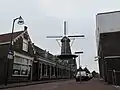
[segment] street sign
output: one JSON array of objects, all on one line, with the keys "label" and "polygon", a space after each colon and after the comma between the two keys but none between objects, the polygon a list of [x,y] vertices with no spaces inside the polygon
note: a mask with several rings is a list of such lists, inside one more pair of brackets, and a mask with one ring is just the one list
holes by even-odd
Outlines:
[{"label": "street sign", "polygon": [[8,59],[13,59],[13,55],[9,54],[8,55]]},{"label": "street sign", "polygon": [[8,52],[8,59],[13,59],[13,54],[10,50],[10,52]]}]

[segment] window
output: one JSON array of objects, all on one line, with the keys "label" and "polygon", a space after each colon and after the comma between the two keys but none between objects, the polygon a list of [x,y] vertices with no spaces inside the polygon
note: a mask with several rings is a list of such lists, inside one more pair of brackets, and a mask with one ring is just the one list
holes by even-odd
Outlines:
[{"label": "window", "polygon": [[42,64],[42,77],[44,74],[44,64]]},{"label": "window", "polygon": [[28,41],[24,39],[23,40],[23,50],[27,52],[28,50]]},{"label": "window", "polygon": [[51,75],[54,76],[55,76],[55,67],[51,66]]},{"label": "window", "polygon": [[14,57],[13,71],[13,76],[28,76],[30,73],[30,69],[32,65],[32,60],[27,59],[17,56]]},{"label": "window", "polygon": [[21,62],[22,61],[21,63],[27,65],[28,63],[28,61],[30,62],[32,60],[27,60],[28,59],[22,58]]},{"label": "window", "polygon": [[54,73],[53,72],[53,66],[51,66],[51,75],[52,77]]},{"label": "window", "polygon": [[28,75],[28,66],[24,65],[21,65],[21,75]]},{"label": "window", "polygon": [[13,67],[13,74],[16,75],[20,75],[20,65],[18,64],[14,64]]},{"label": "window", "polygon": [[44,64],[44,74],[46,77],[47,73],[47,65]]},{"label": "window", "polygon": [[16,63],[21,64],[22,62],[22,58],[18,57],[14,57],[14,63]]},{"label": "window", "polygon": [[60,74],[59,75],[60,72],[59,67],[58,69],[58,77]]}]

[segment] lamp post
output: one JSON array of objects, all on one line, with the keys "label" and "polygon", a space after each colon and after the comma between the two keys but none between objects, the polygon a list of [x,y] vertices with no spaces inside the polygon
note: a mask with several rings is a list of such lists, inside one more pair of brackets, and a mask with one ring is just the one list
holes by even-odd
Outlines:
[{"label": "lamp post", "polygon": [[[10,37],[10,43],[8,55],[8,59],[12,59],[12,57],[11,55],[13,55],[12,48],[13,43],[12,40],[13,42],[13,37],[14,29],[15,21],[18,20],[18,24],[21,25],[25,24],[24,23],[24,21],[22,17],[21,16],[14,19],[13,20],[12,27],[12,31]],[[10,56],[11,58],[9,58]]]},{"label": "lamp post", "polygon": [[24,21],[22,17],[20,15],[20,17],[13,19],[12,30],[11,36],[10,39],[11,37],[10,44],[10,49],[12,52],[11,48],[12,50],[12,46],[13,42],[12,44],[14,30],[15,21],[18,20],[18,24],[21,25],[25,24],[24,23]]},{"label": "lamp post", "polygon": [[[79,55],[79,70],[80,68],[80,54],[84,53],[82,51],[80,52],[76,52],[74,53]],[[81,71],[80,73],[80,84],[81,82]]]},{"label": "lamp post", "polygon": [[5,85],[7,85],[8,81],[8,73],[9,69],[8,71],[9,67],[9,60],[12,60],[13,58],[13,54],[12,47],[13,43],[12,40],[13,42],[13,37],[14,29],[15,21],[18,20],[18,24],[21,25],[25,24],[24,23],[24,21],[22,17],[21,16],[14,19],[13,20],[12,27],[12,31],[10,37],[10,41],[8,54],[6,64],[5,77]]}]

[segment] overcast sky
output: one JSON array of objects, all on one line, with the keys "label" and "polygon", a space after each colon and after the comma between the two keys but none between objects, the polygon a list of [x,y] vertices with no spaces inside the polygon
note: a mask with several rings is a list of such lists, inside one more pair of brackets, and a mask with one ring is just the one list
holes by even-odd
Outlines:
[{"label": "overcast sky", "polygon": [[[60,54],[60,48],[55,39],[47,39],[46,36],[63,35],[63,20],[67,20],[67,35],[84,34],[86,38],[82,38],[76,39],[72,46],[72,54],[76,51],[83,51],[84,53],[81,57],[81,64],[84,68],[86,66],[91,70],[97,70],[98,72],[98,67],[97,62],[94,61],[94,56],[95,58],[97,50],[96,52],[95,26],[96,20],[95,22],[96,15],[97,13],[102,12],[118,10],[120,10],[120,0],[0,0],[0,33],[4,33],[12,31],[11,30],[11,26],[13,18],[15,18],[21,15],[24,19],[25,21],[25,25],[27,25],[29,30],[28,31],[33,42],[41,48],[46,49],[52,53],[53,54]],[[17,25],[17,22],[15,25],[15,31],[21,30],[22,26]]]}]

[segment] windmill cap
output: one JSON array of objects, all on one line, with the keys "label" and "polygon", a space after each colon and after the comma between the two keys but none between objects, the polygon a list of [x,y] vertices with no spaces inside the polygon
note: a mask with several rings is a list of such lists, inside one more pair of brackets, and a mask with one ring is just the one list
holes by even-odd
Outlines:
[{"label": "windmill cap", "polygon": [[70,42],[70,39],[68,37],[64,36],[61,40],[61,42],[67,41]]}]

